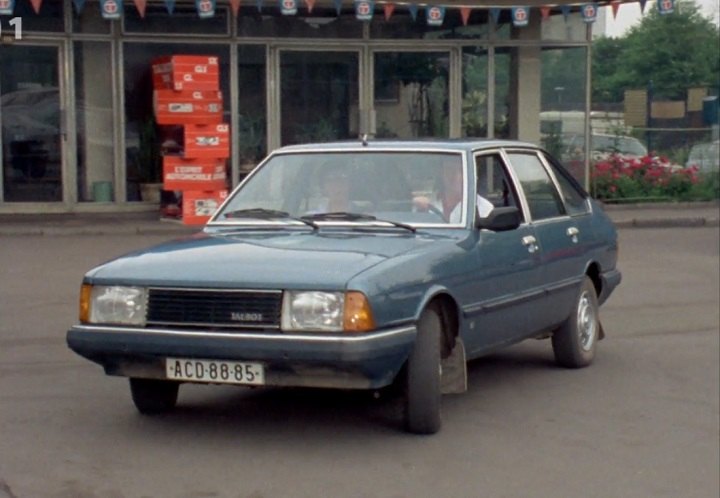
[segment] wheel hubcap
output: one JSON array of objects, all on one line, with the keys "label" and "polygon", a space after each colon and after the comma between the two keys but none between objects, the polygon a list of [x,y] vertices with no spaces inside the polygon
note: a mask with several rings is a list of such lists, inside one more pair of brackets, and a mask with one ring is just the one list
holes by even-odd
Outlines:
[{"label": "wheel hubcap", "polygon": [[578,304],[577,321],[577,327],[580,345],[584,351],[590,351],[594,344],[597,332],[597,320],[594,309],[587,292],[584,292],[581,296]]}]

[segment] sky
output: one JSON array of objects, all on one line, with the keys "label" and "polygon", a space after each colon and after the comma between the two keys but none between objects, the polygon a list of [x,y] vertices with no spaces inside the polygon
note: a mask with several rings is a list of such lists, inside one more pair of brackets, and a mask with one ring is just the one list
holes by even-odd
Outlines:
[{"label": "sky", "polygon": [[[617,14],[617,18],[613,19],[611,8],[606,7],[606,15],[607,23],[605,32],[607,36],[615,37],[621,36],[631,27],[639,23],[642,18],[639,1],[634,3],[621,4]],[[720,0],[695,0],[701,7],[702,13],[706,16],[710,16],[717,25],[719,21]],[[654,0],[648,0],[646,6],[646,12],[650,7]]]}]

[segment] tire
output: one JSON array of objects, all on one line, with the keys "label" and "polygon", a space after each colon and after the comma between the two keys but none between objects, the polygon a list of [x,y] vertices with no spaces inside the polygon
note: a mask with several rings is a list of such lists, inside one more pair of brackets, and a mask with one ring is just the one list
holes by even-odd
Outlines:
[{"label": "tire", "polygon": [[170,411],[176,406],[178,395],[179,383],[168,381],[152,379],[129,378],[130,388],[133,401],[137,409],[141,414],[150,415],[165,413]]},{"label": "tire", "polygon": [[558,365],[569,368],[581,368],[590,365],[593,361],[601,329],[599,319],[597,295],[592,281],[586,275],[577,296],[572,311],[566,322],[555,331],[552,337],[552,345],[556,362]]},{"label": "tire", "polygon": [[431,307],[422,312],[418,323],[416,340],[406,366],[405,407],[405,426],[407,431],[418,434],[434,434],[440,429],[441,425],[440,409],[441,405],[441,351],[442,329],[441,320],[437,311]]}]

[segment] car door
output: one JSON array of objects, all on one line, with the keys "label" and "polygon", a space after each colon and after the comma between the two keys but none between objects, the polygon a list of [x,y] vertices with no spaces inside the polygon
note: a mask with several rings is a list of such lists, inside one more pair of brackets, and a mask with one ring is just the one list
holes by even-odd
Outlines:
[{"label": "car door", "polygon": [[[476,267],[474,274],[467,281],[467,298],[463,310],[468,322],[468,331],[464,341],[469,355],[476,355],[494,347],[513,342],[528,335],[533,330],[532,317],[539,311],[542,291],[540,279],[540,261],[537,252],[535,228],[524,221],[519,227],[513,230],[497,232],[484,229],[478,232],[471,251]],[[475,154],[475,186],[476,194],[491,202],[495,207],[514,206],[520,209],[525,220],[526,213],[513,178],[500,151],[489,151]]]},{"label": "car door", "polygon": [[572,187],[572,183],[556,166],[554,172],[545,154],[538,151],[517,149],[505,151],[523,191],[530,214],[530,223],[538,240],[541,284],[544,289],[544,304],[535,325],[540,330],[556,326],[568,317],[576,294],[582,281],[592,240],[591,218],[587,199],[578,191]]}]

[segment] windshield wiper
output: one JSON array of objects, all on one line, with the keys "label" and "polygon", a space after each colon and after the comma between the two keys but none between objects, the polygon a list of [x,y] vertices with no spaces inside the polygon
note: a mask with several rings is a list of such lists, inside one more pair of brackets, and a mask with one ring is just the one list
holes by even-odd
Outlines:
[{"label": "windshield wiper", "polygon": [[390,220],[379,219],[372,215],[348,212],[327,212],[325,213],[317,213],[315,214],[302,216],[300,219],[310,221],[348,221],[352,222],[357,221],[362,221],[386,223],[396,227],[405,229],[416,233],[416,228],[407,224]]},{"label": "windshield wiper", "polygon": [[224,218],[228,219],[243,218],[251,218],[272,220],[281,219],[286,219],[298,221],[312,227],[313,229],[317,229],[318,227],[313,221],[309,219],[293,217],[288,213],[284,211],[261,208],[251,208],[247,209],[242,209],[231,211],[224,213]]}]

